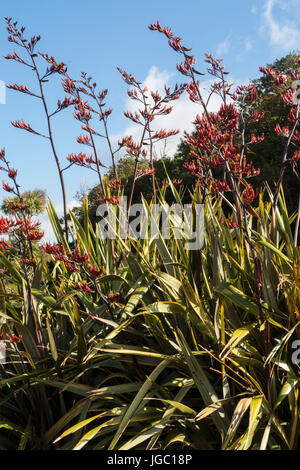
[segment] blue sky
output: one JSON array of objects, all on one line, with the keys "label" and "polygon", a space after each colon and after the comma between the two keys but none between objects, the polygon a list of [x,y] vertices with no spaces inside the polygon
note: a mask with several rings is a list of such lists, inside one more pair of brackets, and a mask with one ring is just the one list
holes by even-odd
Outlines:
[{"label": "blue sky", "polygon": [[[70,75],[77,78],[82,70],[93,76],[99,87],[110,89],[106,102],[113,110],[108,127],[115,143],[120,136],[136,132],[122,113],[130,106],[126,92],[127,88],[116,68],[121,67],[151,87],[161,89],[165,80],[170,85],[184,80],[175,69],[180,57],[168,47],[167,41],[162,35],[148,30],[148,25],[159,19],[162,25],[170,26],[175,34],[183,37],[183,44],[192,48],[200,70],[205,72],[204,54],[208,52],[223,59],[232,81],[243,83],[260,75],[257,66],[269,63],[291,51],[300,49],[300,0],[254,0],[246,3],[239,0],[217,1],[190,0],[185,2],[175,0],[130,1],[113,0],[109,2],[100,0],[59,0],[43,1],[27,0],[26,2],[13,1],[0,6],[0,17],[10,16],[26,27],[27,36],[40,33],[42,37],[37,49],[67,63]],[[56,172],[48,141],[12,127],[9,122],[22,119],[41,132],[46,129],[40,101],[14,91],[7,90],[5,105],[0,105],[0,148],[5,147],[12,166],[18,169],[19,182],[23,189],[44,188],[58,209],[61,201]],[[58,114],[54,127],[57,148],[62,162],[68,153],[84,151],[84,147],[76,143],[76,137],[82,132],[78,123],[74,120],[69,112]],[[6,83],[24,84],[32,91],[37,90],[32,72],[12,61],[5,60],[1,57],[0,80]],[[199,110],[183,95],[174,115],[164,119],[161,127],[170,128],[190,129],[192,121]],[[71,204],[77,190],[92,187],[97,181],[93,173],[79,168],[73,168],[66,175],[68,200]],[[59,81],[55,79],[46,89],[50,105],[54,108],[58,98],[65,97]],[[4,20],[0,27],[1,56],[14,51],[12,44],[8,43]],[[103,163],[109,164],[107,149],[99,141],[99,152]],[[174,138],[167,147],[167,152],[172,155],[178,142]],[[8,194],[1,189],[0,199]]]}]

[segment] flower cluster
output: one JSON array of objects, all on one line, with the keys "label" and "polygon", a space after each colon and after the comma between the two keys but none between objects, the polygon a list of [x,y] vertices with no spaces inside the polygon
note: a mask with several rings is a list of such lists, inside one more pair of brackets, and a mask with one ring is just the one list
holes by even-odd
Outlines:
[{"label": "flower cluster", "polygon": [[167,131],[164,129],[159,130],[161,131],[156,131],[152,137],[154,139],[158,140],[165,139],[171,136],[175,136],[175,135],[179,134],[180,131],[178,129],[174,130]]},{"label": "flower cluster", "polygon": [[12,181],[13,187],[3,182],[3,188],[8,192],[12,192],[15,196],[12,201],[7,200],[9,209],[14,215],[14,217],[0,217],[0,234],[8,237],[9,242],[2,238],[0,240],[0,251],[9,250],[7,254],[10,257],[15,258],[16,253],[27,278],[28,278],[28,271],[27,267],[35,267],[37,263],[34,257],[33,242],[41,241],[45,233],[40,230],[40,221],[34,221],[28,210],[28,204],[24,203],[19,191],[19,186],[17,182],[17,170],[11,167],[5,155],[5,151],[3,148],[0,153],[0,160],[4,163],[5,167],[0,167],[1,170],[6,172],[8,176]]},{"label": "flower cluster", "polygon": [[43,137],[47,137],[48,136],[44,136],[38,132],[31,128],[30,124],[26,123],[22,120],[23,121],[15,121],[10,123],[16,128],[24,130],[33,134],[38,135]]},{"label": "flower cluster", "polygon": [[13,334],[9,339],[11,343],[17,343],[17,344],[21,342],[22,338],[22,335],[15,335]]},{"label": "flower cluster", "polygon": [[12,244],[11,246],[5,239],[1,238],[0,241],[0,251],[5,251],[3,250],[8,249],[12,248]]},{"label": "flower cluster", "polygon": [[[92,155],[88,156],[84,153],[80,152],[79,154],[72,153],[67,156],[67,159],[70,163],[75,164],[79,166],[83,166],[90,167],[90,165],[95,164],[96,164],[96,160],[95,159]],[[103,166],[99,159],[98,158],[98,162],[100,166]]]},{"label": "flower cluster", "polygon": [[100,204],[106,203],[115,205],[119,205],[119,198],[115,196],[110,197],[106,196],[102,196],[104,197],[99,197],[99,200]]},{"label": "flower cluster", "polygon": [[103,268],[102,266],[99,270],[95,264],[94,264],[89,267],[89,272],[92,277],[96,279],[97,278],[103,274]]},{"label": "flower cluster", "polygon": [[[194,133],[185,135],[186,141],[190,146],[190,156],[191,160],[185,163],[185,168],[198,178],[204,177],[207,173],[207,169],[220,167],[224,171],[229,171],[235,177],[244,175],[246,177],[254,176],[258,171],[252,168],[252,163],[247,165],[245,155],[241,158],[241,148],[235,144],[235,137],[238,130],[239,118],[239,113],[234,104],[229,104],[223,103],[217,113],[210,113],[209,118],[205,114],[196,116],[195,123],[196,129]],[[219,190],[223,191],[228,189],[228,184],[210,180],[214,192]],[[260,142],[262,137],[255,139]]]},{"label": "flower cluster", "polygon": [[67,71],[67,69],[66,64],[62,62],[58,63],[56,61],[53,57],[45,53],[39,53],[41,57],[43,57],[50,66],[51,67],[47,67],[46,72],[43,78],[47,77],[52,74],[55,73],[62,74],[60,75],[65,75]]},{"label": "flower cluster", "polygon": [[[172,182],[173,185],[178,185],[182,184],[182,180],[180,179],[173,179]],[[167,180],[166,185],[166,186],[170,186],[170,184]]]},{"label": "flower cluster", "polygon": [[73,285],[73,287],[74,289],[79,291],[90,292],[92,291],[89,287],[87,283],[84,281],[80,282],[78,282]]},{"label": "flower cluster", "polygon": [[22,85],[13,84],[9,84],[5,86],[9,89],[10,89],[33,96],[40,98],[41,97],[31,92],[26,86],[21,84]]},{"label": "flower cluster", "polygon": [[77,140],[77,144],[78,143],[92,147],[91,140],[89,136],[87,135],[82,135],[78,136],[76,140]]},{"label": "flower cluster", "polygon": [[[79,249],[79,247],[75,247],[73,251],[68,251],[62,243],[62,245],[47,243],[41,247],[46,253],[52,255],[55,260],[62,261],[66,267],[67,271],[71,273],[78,272],[83,268],[83,272],[87,275],[94,279],[95,279],[102,275],[103,271],[103,267],[98,268],[95,264],[89,265],[89,255],[85,252],[82,253]],[[85,282],[80,282],[74,285],[75,290],[81,290],[90,291],[90,290]]]},{"label": "flower cluster", "polygon": [[44,233],[39,231],[40,222],[33,222],[31,217],[25,217],[14,219],[1,216],[0,219],[0,234],[12,235],[20,237],[22,235],[29,240],[34,241],[38,241],[43,237]]},{"label": "flower cluster", "polygon": [[35,258],[21,258],[21,262],[26,265],[29,266],[34,266],[32,267],[36,266],[37,263]]},{"label": "flower cluster", "polygon": [[258,194],[258,190],[255,191],[253,187],[251,185],[247,185],[249,186],[244,190],[242,194],[242,198],[243,202],[247,205],[251,204]]},{"label": "flower cluster", "polygon": [[147,153],[146,149],[141,150],[141,145],[138,143],[134,142],[132,136],[127,136],[123,138],[118,142],[119,148],[125,148],[126,150],[127,155],[138,158],[139,156],[146,157]]},{"label": "flower cluster", "polygon": [[229,217],[230,218],[225,219],[221,217],[220,221],[221,225],[232,228],[237,228],[238,226],[238,224]]},{"label": "flower cluster", "polygon": [[[13,334],[7,339],[12,343],[20,343],[23,337],[22,335],[17,335]],[[0,339],[1,341],[5,341],[6,340],[6,336],[3,332],[1,333],[0,334]]]},{"label": "flower cluster", "polygon": [[112,292],[107,296],[108,300],[112,303],[116,303],[119,302],[119,301],[121,297],[122,296],[118,293],[114,293]]},{"label": "flower cluster", "polygon": [[[275,129],[275,133],[279,136],[286,138],[288,142],[291,142],[293,147],[298,147],[289,160],[293,168],[298,161],[298,148],[300,142],[299,123],[299,102],[296,98],[295,93],[296,90],[293,87],[295,81],[300,79],[300,73],[297,71],[291,70],[285,75],[277,71],[270,66],[266,67],[259,67],[260,71],[265,75],[270,78],[274,86],[280,93],[282,100],[286,105],[291,106],[288,119],[290,126],[281,127],[279,123],[276,124]],[[300,56],[298,56],[298,64],[300,61]]]},{"label": "flower cluster", "polygon": [[149,176],[154,174],[155,172],[155,170],[154,169],[146,168],[145,169],[141,169],[137,170],[137,175],[140,176]]},{"label": "flower cluster", "polygon": [[68,270],[76,271],[76,269],[71,269],[77,265],[82,266],[86,265],[89,259],[89,255],[86,253],[81,253],[78,247],[75,247],[73,251],[68,251],[64,245],[65,244],[60,245],[53,243],[54,244],[48,243],[42,245],[42,249],[48,254],[52,255],[54,259],[64,262]]},{"label": "flower cluster", "polygon": [[116,190],[123,186],[123,187],[127,185],[128,184],[128,180],[123,181],[119,179],[112,179],[108,184],[109,188]]},{"label": "flower cluster", "polygon": [[3,180],[2,184],[3,188],[6,192],[14,192],[14,190],[7,182],[6,184]]}]

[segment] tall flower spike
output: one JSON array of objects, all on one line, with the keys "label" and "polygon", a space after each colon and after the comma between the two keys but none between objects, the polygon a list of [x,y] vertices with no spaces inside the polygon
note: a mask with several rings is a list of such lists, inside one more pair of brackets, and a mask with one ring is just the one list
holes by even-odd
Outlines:
[{"label": "tall flower spike", "polygon": [[45,138],[49,138],[49,137],[42,134],[38,132],[31,128],[30,124],[25,123],[23,120],[21,121],[17,121],[11,122],[12,125],[17,128],[24,130],[33,134],[41,136]]}]

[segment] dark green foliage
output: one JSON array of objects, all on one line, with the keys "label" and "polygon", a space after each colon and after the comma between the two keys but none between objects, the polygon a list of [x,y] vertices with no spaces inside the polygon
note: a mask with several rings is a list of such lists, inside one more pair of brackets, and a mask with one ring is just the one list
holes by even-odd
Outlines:
[{"label": "dark green foliage", "polygon": [[[260,136],[263,132],[265,136],[264,141],[257,145],[257,152],[249,159],[252,159],[255,167],[260,168],[261,172],[259,176],[253,179],[253,184],[257,187],[262,186],[266,180],[273,189],[279,175],[281,167],[282,157],[286,139],[276,134],[274,129],[277,123],[282,127],[289,125],[288,118],[291,106],[284,104],[277,88],[274,87],[272,79],[267,76],[264,76],[252,82],[256,83],[259,96],[257,107],[260,111],[264,110],[265,116],[263,120],[257,123],[253,123],[248,130],[247,136],[251,138],[251,132]],[[287,166],[284,179],[286,201],[289,211],[293,211],[297,209],[300,186],[299,182],[292,170],[291,166]],[[283,73],[287,72],[291,69],[297,69],[297,54],[289,54],[273,63],[271,67]],[[290,149],[290,156],[292,156],[293,150],[293,145]],[[254,145],[251,149],[255,150]]]}]

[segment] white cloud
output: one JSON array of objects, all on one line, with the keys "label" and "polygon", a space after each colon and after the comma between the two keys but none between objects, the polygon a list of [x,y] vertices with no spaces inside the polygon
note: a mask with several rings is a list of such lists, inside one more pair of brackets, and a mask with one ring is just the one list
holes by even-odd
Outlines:
[{"label": "white cloud", "polygon": [[49,219],[47,213],[43,214],[44,215],[39,216],[39,220],[41,223],[40,229],[44,232],[44,236],[41,243],[51,242],[55,241],[55,238],[53,230]]},{"label": "white cloud", "polygon": [[274,6],[277,5],[283,10],[290,12],[292,7],[299,6],[300,2],[299,0],[293,0],[289,2],[282,2],[278,0],[267,0],[264,5],[263,16],[264,23],[263,30],[266,29],[269,35],[269,41],[272,46],[276,46],[283,50],[291,50],[299,46],[300,42],[300,29],[296,28],[294,24],[290,22],[283,20],[280,25],[280,22],[274,18]]},{"label": "white cloud", "polygon": [[221,42],[217,45],[217,47],[216,52],[218,56],[223,55],[228,53],[231,45],[229,39],[229,37],[227,37]]},{"label": "white cloud", "polygon": [[158,67],[154,66],[153,65],[150,69],[148,74],[146,78],[143,83],[144,86],[151,90],[156,91],[156,90],[160,93],[162,93],[164,89],[164,84],[166,84],[171,78],[175,76],[175,73],[173,72],[164,71],[160,71]]}]

